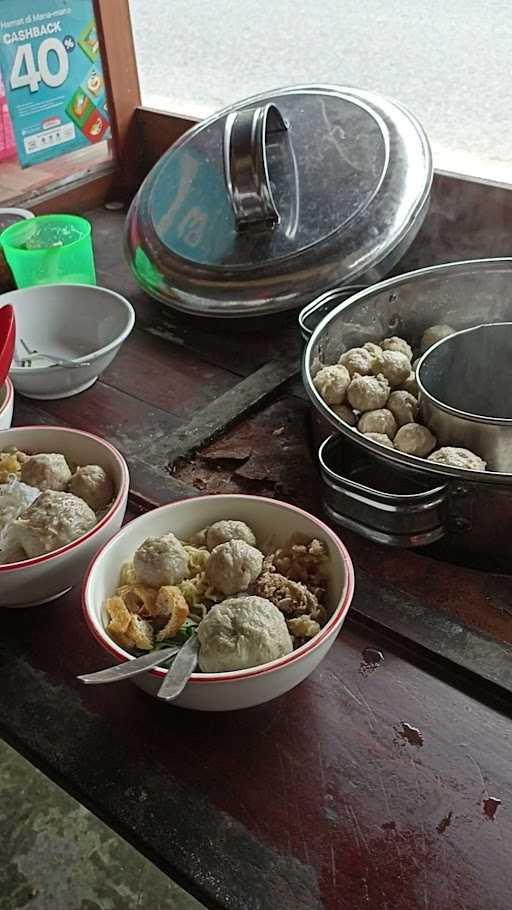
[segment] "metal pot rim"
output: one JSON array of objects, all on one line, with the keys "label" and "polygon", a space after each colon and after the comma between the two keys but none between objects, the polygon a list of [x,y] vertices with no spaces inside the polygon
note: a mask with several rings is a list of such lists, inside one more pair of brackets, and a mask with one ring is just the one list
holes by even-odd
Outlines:
[{"label": "metal pot rim", "polygon": [[[475,260],[464,260],[427,267],[382,281],[358,293],[341,303],[325,316],[314,331],[305,349],[302,364],[302,376],[305,389],[313,405],[333,427],[353,442],[377,456],[396,465],[417,470],[425,474],[435,474],[462,481],[492,484],[512,484],[512,474],[499,472],[481,471],[436,464],[414,456],[381,446],[346,424],[328,407],[315,388],[308,367],[312,352],[320,336],[334,318],[345,309],[351,308],[355,303],[372,297],[383,292],[429,277],[451,272],[478,271],[500,264],[512,271],[512,257],[489,258]],[[332,290],[317,299],[319,305],[329,295],[334,295]]]},{"label": "metal pot rim", "polygon": [[420,375],[423,366],[433,352],[441,346],[448,342],[456,336],[465,335],[477,331],[486,326],[491,326],[503,325],[512,326],[512,322],[496,322],[494,323],[483,323],[455,332],[451,335],[441,339],[429,348],[420,358],[416,370],[416,381],[420,391],[426,400],[435,405],[436,408],[451,416],[480,424],[489,426],[494,425],[510,428],[512,425],[512,418],[504,418],[492,417],[470,413],[447,404],[434,396],[424,385]]}]

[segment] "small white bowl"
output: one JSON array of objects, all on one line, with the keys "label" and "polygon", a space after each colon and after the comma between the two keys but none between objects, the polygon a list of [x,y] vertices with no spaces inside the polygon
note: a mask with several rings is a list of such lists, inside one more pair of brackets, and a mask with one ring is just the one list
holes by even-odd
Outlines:
[{"label": "small white bowl", "polygon": [[[287,656],[269,663],[246,670],[213,674],[194,673],[183,693],[172,704],[182,707],[206,711],[228,711],[261,704],[283,694],[304,680],[315,669],[332,645],[345,620],[354,592],[354,576],[352,563],[346,548],[332,530],[313,516],[289,504],[266,498],[238,495],[216,495],[186,500],[167,505],[143,515],[125,526],[95,558],[88,569],[83,588],[83,608],[90,630],[100,645],[120,663],[134,658],[109,637],[106,631],[105,601],[118,586],[119,572],[123,563],[132,559],[136,548],[149,536],[158,536],[170,530],[183,540],[201,528],[223,518],[242,519],[253,528],[260,541],[273,537],[272,545],[284,545],[295,532],[322,540],[327,546],[330,559],[328,602],[331,614],[329,620],[317,636]],[[135,683],[152,696],[156,695],[166,673],[165,669],[157,668],[133,679]],[[82,668],[83,672],[94,668]]]},{"label": "small white bowl", "polygon": [[93,529],[68,545],[49,554],[8,565],[0,565],[0,606],[14,608],[34,606],[54,600],[82,580],[84,571],[93,556],[120,528],[125,514],[129,488],[129,475],[127,465],[118,451],[106,441],[93,435],[72,429],[56,427],[31,426],[0,431],[0,452],[12,445],[31,454],[42,453],[60,453],[78,464],[97,464],[103,467],[113,480],[116,493],[115,498],[108,512]]},{"label": "small white bowl", "polygon": [[12,421],[14,405],[14,389],[11,380],[7,377],[3,385],[0,390],[0,430],[6,429],[10,428]]},{"label": "small white bowl", "polygon": [[130,303],[116,292],[97,286],[74,284],[54,284],[21,289],[4,294],[2,301],[13,305],[16,321],[16,355],[21,358],[26,352],[21,344],[21,338],[30,349],[65,358],[75,359],[80,364],[72,366],[20,367],[13,361],[10,372],[16,390],[31,398],[49,400],[69,397],[89,388],[109,365],[132,330],[135,322],[135,313]]}]

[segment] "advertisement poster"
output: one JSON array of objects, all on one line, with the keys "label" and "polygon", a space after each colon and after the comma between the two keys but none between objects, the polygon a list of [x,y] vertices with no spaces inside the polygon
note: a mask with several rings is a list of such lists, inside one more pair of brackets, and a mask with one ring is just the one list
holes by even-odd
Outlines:
[{"label": "advertisement poster", "polygon": [[63,5],[51,0],[0,0],[0,65],[20,163],[24,168],[111,138],[104,82],[91,0],[68,0]]}]

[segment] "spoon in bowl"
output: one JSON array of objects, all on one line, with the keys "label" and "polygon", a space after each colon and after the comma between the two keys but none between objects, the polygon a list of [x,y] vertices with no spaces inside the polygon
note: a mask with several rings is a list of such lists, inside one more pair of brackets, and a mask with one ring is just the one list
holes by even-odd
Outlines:
[{"label": "spoon in bowl", "polygon": [[139,657],[100,671],[89,674],[81,675],[77,677],[81,682],[88,685],[93,684],[112,683],[132,678],[147,671],[157,666],[166,660],[174,656],[181,650],[179,646],[172,646],[170,647],[152,651]]},{"label": "spoon in bowl", "polygon": [[157,697],[165,701],[171,701],[175,699],[182,693],[197,665],[199,649],[199,640],[196,634],[192,634],[186,642],[180,649],[178,654],[174,660],[171,667],[168,671],[158,692]]}]

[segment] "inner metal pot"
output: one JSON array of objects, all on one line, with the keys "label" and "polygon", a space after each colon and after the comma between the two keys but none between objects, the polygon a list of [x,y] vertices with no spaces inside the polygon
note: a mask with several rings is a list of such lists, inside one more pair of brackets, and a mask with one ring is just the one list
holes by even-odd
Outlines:
[{"label": "inner metal pot", "polygon": [[454,334],[436,343],[422,357],[417,368],[421,419],[436,435],[439,445],[464,446],[484,459],[491,471],[512,473],[512,401],[510,392],[512,342],[512,322],[479,325]]}]

